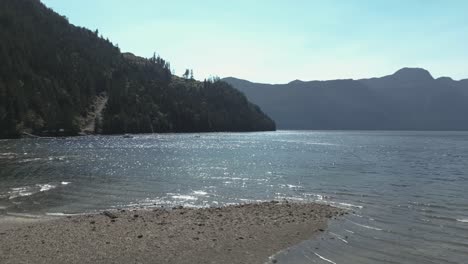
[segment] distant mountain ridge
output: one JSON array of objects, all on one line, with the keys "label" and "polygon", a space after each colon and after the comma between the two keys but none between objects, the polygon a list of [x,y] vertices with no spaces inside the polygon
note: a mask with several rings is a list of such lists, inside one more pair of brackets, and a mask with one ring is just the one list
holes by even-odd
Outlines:
[{"label": "distant mountain ridge", "polygon": [[402,68],[393,74],[377,78],[354,80],[350,79],[323,81],[303,81],[297,80],[284,84],[267,84],[255,83],[231,77],[222,79],[244,93],[248,99],[257,104],[275,121],[279,129],[355,130],[468,130],[468,79],[456,81],[448,77],[434,78],[429,71],[419,68]]}]

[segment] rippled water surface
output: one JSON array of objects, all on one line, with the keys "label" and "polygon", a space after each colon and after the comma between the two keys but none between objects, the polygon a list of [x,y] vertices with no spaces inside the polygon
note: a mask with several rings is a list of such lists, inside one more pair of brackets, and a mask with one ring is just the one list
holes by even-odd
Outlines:
[{"label": "rippled water surface", "polygon": [[259,201],[285,198],[300,201],[318,201],[349,209],[351,214],[330,223],[330,228],[319,237],[302,243],[276,256],[280,263],[468,263],[468,132],[321,132],[281,131],[268,133],[237,133],[138,135],[131,138],[116,136],[82,137],[62,139],[40,139],[0,140],[0,215],[83,213],[112,208],[139,206],[145,207],[182,205],[201,206],[214,206],[252,201]]}]

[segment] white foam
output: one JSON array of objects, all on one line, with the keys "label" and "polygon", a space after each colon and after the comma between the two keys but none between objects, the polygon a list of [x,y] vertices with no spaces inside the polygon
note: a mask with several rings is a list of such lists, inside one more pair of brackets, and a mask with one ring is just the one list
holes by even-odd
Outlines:
[{"label": "white foam", "polygon": [[457,219],[458,222],[467,223],[468,223],[468,219],[467,218],[463,218],[461,219]]},{"label": "white foam", "polygon": [[207,192],[203,191],[199,190],[201,191],[193,191],[193,193],[194,195],[205,196],[208,194]]},{"label": "white foam", "polygon": [[316,201],[322,201],[327,197],[320,194],[312,193],[304,193],[303,195],[306,197],[312,197],[310,198]]},{"label": "white foam", "polygon": [[48,159],[50,161],[58,160],[61,161],[65,160],[66,156],[49,156]]},{"label": "white foam", "polygon": [[68,182],[62,181],[61,184],[63,185],[67,185],[71,183],[72,182]]},{"label": "white foam", "polygon": [[307,201],[307,199],[300,197],[294,197],[278,195],[275,198],[275,200],[283,200],[296,201],[300,202],[305,201]]},{"label": "white foam", "polygon": [[238,180],[247,181],[252,179],[248,178],[234,177],[221,177],[217,176],[219,177],[208,177],[209,179],[218,180],[231,180],[235,181]]},{"label": "white foam", "polygon": [[31,187],[25,186],[27,187],[23,187],[11,188],[9,192],[8,193],[9,199],[13,199],[19,197],[29,196],[35,193],[31,189]]},{"label": "white foam", "polygon": [[27,158],[29,159],[24,159],[17,162],[21,163],[25,163],[29,162],[38,161],[42,160],[42,158]]},{"label": "white foam", "polygon": [[244,203],[257,203],[266,202],[263,200],[249,199],[245,199],[241,198],[242,199],[237,199],[240,201]]},{"label": "white foam", "polygon": [[333,264],[337,264],[338,263],[334,262],[333,261],[322,256],[315,252],[313,253],[321,259],[328,262]]},{"label": "white foam", "polygon": [[188,195],[173,195],[171,196],[173,199],[184,200],[197,200],[198,198],[194,196]]},{"label": "white foam", "polygon": [[282,188],[287,188],[285,187],[292,189],[302,188],[302,186],[289,184],[279,184],[278,186]]},{"label": "white foam", "polygon": [[70,214],[59,212],[55,212],[57,213],[46,213],[47,216],[72,216],[81,215],[79,214]]},{"label": "white foam", "polygon": [[[198,200],[196,197],[184,195],[174,194],[168,194],[169,197],[153,198],[154,199],[147,198],[143,200],[132,203],[112,207],[117,208],[123,208],[121,207],[128,208],[151,208],[163,206],[164,207],[171,207],[178,206],[182,205],[183,207],[196,208],[203,208],[211,206],[206,203],[202,205],[194,204],[194,201]],[[170,200],[169,196],[170,197],[177,200]],[[190,197],[190,199],[186,199]]]},{"label": "white foam", "polygon": [[16,195],[10,195],[9,199],[13,199],[19,197],[21,197],[30,196],[34,194],[34,192],[20,192]]},{"label": "white foam", "polygon": [[363,206],[351,204],[349,203],[339,203],[337,204],[342,206],[356,208],[363,209]]},{"label": "white foam", "polygon": [[12,159],[16,157],[16,154],[14,153],[0,153],[0,159]]},{"label": "white foam", "polygon": [[56,185],[46,184],[37,184],[36,186],[40,187],[40,190],[38,191],[43,192],[56,188],[57,187]]},{"label": "white foam", "polygon": [[60,213],[46,213],[46,215],[51,216],[63,216],[67,215],[63,213],[58,212]]},{"label": "white foam", "polygon": [[32,186],[28,186],[16,187],[10,189],[7,193],[6,197],[11,200],[20,197],[30,196],[39,192],[44,192],[57,188],[57,185],[56,185],[48,183],[46,184],[37,184]]}]

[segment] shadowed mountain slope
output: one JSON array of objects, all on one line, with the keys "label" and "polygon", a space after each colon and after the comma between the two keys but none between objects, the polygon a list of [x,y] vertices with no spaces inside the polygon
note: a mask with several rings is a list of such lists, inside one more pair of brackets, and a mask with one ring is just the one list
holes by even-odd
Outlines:
[{"label": "shadowed mountain slope", "polygon": [[223,79],[247,95],[248,99],[257,104],[270,116],[274,119],[280,129],[294,129],[383,130],[468,130],[468,80],[455,81],[447,77],[434,79],[427,70],[415,68],[403,68],[393,74],[379,78],[356,80],[311,81],[305,82],[297,80],[286,84],[279,84],[275,85],[254,83],[230,77]]}]

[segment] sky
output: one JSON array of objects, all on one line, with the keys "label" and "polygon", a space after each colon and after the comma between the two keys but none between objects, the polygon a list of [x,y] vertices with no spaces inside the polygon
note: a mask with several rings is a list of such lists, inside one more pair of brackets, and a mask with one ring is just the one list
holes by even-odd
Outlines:
[{"label": "sky", "polygon": [[195,78],[201,80],[210,76],[235,77],[263,83],[285,83],[295,80],[320,80],[377,77],[391,74],[403,67],[418,67],[428,69],[434,77],[448,76],[457,80],[468,78],[468,1],[464,0],[258,0],[237,0],[233,1],[217,0],[84,0],[77,1],[41,0],[46,5],[67,18],[73,24],[95,30],[115,43],[124,52],[130,52],[143,57],[150,57],[154,52],[170,62],[176,74],[181,75],[186,68],[193,69]]}]

